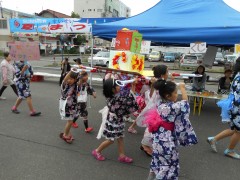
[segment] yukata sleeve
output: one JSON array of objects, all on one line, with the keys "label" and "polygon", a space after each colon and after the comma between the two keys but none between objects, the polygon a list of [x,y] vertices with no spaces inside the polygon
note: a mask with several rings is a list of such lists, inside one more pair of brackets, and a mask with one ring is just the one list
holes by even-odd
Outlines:
[{"label": "yukata sleeve", "polygon": [[125,107],[126,115],[129,114],[130,114],[138,110],[139,108],[134,96],[134,94],[130,91],[128,95],[125,97],[124,102]]},{"label": "yukata sleeve", "polygon": [[88,83],[87,86],[87,91],[88,95],[93,95],[93,94],[95,91]]},{"label": "yukata sleeve", "polygon": [[232,88],[233,92],[233,103],[234,105],[239,107],[240,105],[240,76],[238,77],[234,80]]},{"label": "yukata sleeve", "polygon": [[14,66],[15,68],[15,75],[17,79],[20,79],[22,77],[21,73],[21,69],[16,65]]},{"label": "yukata sleeve", "polygon": [[29,64],[28,63],[29,68],[28,69],[31,76],[34,74],[32,66]]},{"label": "yukata sleeve", "polygon": [[184,146],[182,147],[194,145],[198,143],[197,137],[195,132],[193,128],[189,119],[190,111],[190,106],[188,102],[184,100],[178,102],[180,106],[179,112],[177,117],[176,118],[175,123],[175,127],[174,131],[176,136],[178,146]]}]

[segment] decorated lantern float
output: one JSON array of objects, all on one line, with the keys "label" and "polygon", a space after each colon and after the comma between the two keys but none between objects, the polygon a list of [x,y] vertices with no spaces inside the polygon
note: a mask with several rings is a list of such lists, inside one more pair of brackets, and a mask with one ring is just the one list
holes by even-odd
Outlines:
[{"label": "decorated lantern float", "polygon": [[111,51],[110,54],[110,59],[109,68],[114,68],[114,69],[130,71],[137,72],[141,73],[143,71],[144,67],[144,55],[140,54],[142,38],[142,33],[141,35],[138,31],[126,30],[121,30],[117,32],[117,34],[115,46],[115,50]]}]

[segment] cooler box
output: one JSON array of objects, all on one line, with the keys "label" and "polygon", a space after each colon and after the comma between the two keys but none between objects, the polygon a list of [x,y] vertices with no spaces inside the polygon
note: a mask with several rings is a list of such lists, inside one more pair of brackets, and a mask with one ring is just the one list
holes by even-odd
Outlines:
[{"label": "cooler box", "polygon": [[136,53],[140,53],[141,47],[142,38],[142,34],[141,34],[137,31],[123,30],[121,30],[117,32],[116,42],[115,45],[115,49],[117,50],[121,50],[130,51]]},{"label": "cooler box", "polygon": [[137,53],[135,53],[128,51],[118,51],[114,50],[116,51],[110,51],[109,68],[117,69],[122,70],[128,71],[137,72],[141,73],[143,71],[144,67],[144,60],[145,56]]}]

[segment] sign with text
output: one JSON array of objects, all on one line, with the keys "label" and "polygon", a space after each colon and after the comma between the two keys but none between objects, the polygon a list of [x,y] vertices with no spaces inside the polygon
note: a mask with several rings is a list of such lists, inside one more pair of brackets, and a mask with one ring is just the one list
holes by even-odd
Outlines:
[{"label": "sign with text", "polygon": [[9,22],[10,26],[10,31],[13,33],[17,32],[26,33],[90,33],[93,25],[81,22],[81,19],[71,18],[13,18],[12,20],[11,18]]},{"label": "sign with text", "polygon": [[149,54],[150,53],[151,41],[144,41],[143,39],[141,46],[141,48],[140,53],[143,54]]},{"label": "sign with text", "polygon": [[190,43],[190,52],[191,54],[198,53],[205,53],[207,49],[206,46],[206,42],[197,42],[195,43]]},{"label": "sign with text", "polygon": [[12,42],[8,43],[8,45],[10,48],[10,54],[12,58],[12,60],[16,61],[23,60],[40,60],[40,54],[39,43],[37,42],[25,42],[15,41],[17,42]]}]

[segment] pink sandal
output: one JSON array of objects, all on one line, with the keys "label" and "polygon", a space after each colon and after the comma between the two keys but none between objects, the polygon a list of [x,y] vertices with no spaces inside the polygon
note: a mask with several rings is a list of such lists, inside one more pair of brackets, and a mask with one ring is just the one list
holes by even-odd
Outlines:
[{"label": "pink sandal", "polygon": [[123,157],[119,157],[118,160],[119,162],[126,163],[132,163],[133,161],[133,159],[129,157],[125,156],[121,156]]},{"label": "pink sandal", "polygon": [[71,144],[73,140],[73,137],[71,136],[67,137],[63,134],[65,133],[60,133],[60,135],[59,135],[61,139],[62,139],[69,144]]},{"label": "pink sandal", "polygon": [[133,134],[137,134],[137,131],[133,128],[128,128],[128,132]]},{"label": "pink sandal", "polygon": [[92,151],[92,155],[99,161],[104,161],[105,159],[105,157],[100,153],[96,151],[96,149]]}]

